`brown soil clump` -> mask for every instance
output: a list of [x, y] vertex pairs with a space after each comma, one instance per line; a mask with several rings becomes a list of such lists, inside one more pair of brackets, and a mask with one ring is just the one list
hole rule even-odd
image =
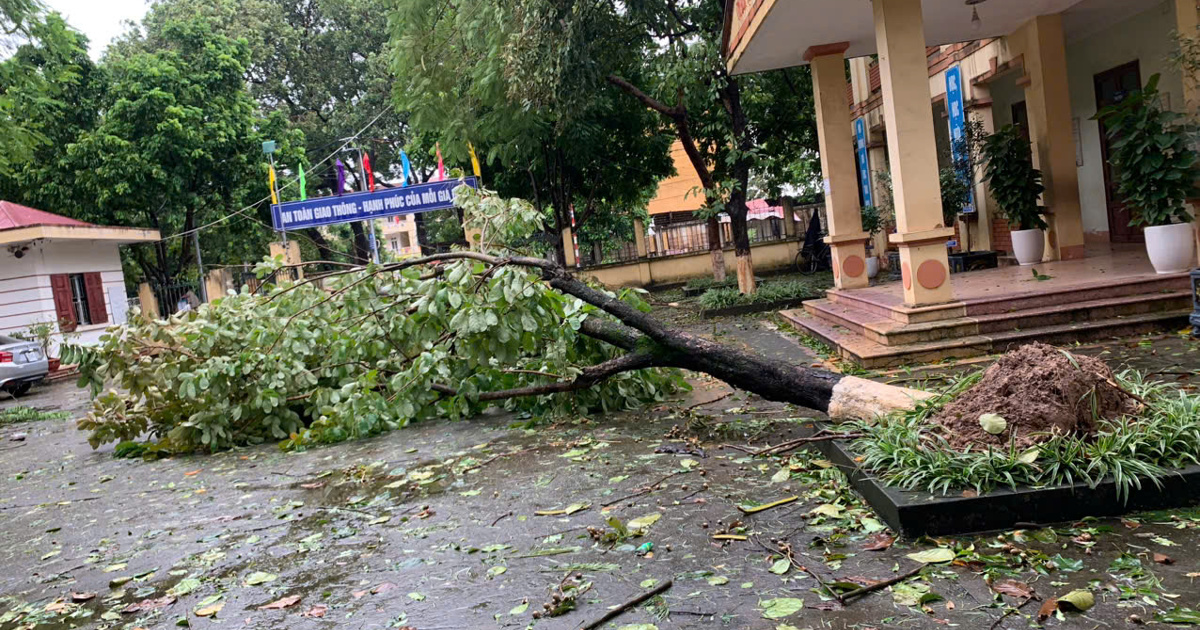
[[[1092, 357], [1069, 355], [1052, 346], [1035, 342], [1009, 352], [985, 371], [980, 381], [944, 407], [931, 421], [947, 429], [946, 436], [951, 445], [959, 449], [970, 447], [1007, 447], [1014, 439], [1018, 448], [1025, 449], [1054, 435], [1090, 435], [1096, 431], [1096, 417], [1110, 419], [1136, 411], [1137, 405], [1130, 395], [1117, 387], [1110, 369], [1101, 361]], [[998, 414], [1007, 421], [1007, 429], [998, 435], [989, 434], [980, 426], [979, 417], [989, 413]]]

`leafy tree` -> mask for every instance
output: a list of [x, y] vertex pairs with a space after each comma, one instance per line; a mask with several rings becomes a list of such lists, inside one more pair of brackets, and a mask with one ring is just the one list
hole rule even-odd
[[9, 176], [16, 165], [31, 159], [35, 150], [49, 142], [43, 128], [31, 123], [26, 114], [29, 108], [47, 108], [62, 105], [60, 86], [73, 82], [72, 69], [59, 66], [41, 66], [20, 51], [38, 48], [61, 54], [71, 46], [71, 37], [62, 26], [62, 19], [55, 15], [45, 16], [42, 5], [36, 0], [0, 0], [0, 59], [16, 48], [18, 52], [0, 63], [0, 148], [0, 176]]
[[[535, 36], [549, 19], [539, 3], [514, 3], [491, 0], [418, 0], [397, 4], [390, 17], [397, 108], [411, 113], [410, 125], [439, 140], [447, 159], [466, 166], [468, 142], [477, 147], [487, 168], [484, 179], [504, 195], [524, 197], [549, 216], [543, 241], [562, 255], [561, 230], [571, 224], [571, 211], [585, 234], [590, 224], [618, 225], [631, 232], [633, 209], [643, 207], [646, 192], [670, 172], [669, 138], [661, 133], [654, 115], [617, 94], [594, 89], [599, 72], [606, 68], [636, 69], [638, 51], [627, 46], [606, 48], [587, 58], [552, 59], [540, 66], [543, 42]], [[565, 39], [582, 40], [600, 36], [585, 29], [564, 31], [552, 19], [549, 28]]]
[[266, 136], [280, 139], [285, 156], [303, 141], [299, 134], [288, 131], [283, 117], [260, 118], [242, 79], [249, 52], [246, 44], [212, 32], [203, 20], [169, 23], [163, 31], [164, 45], [156, 50], [114, 57], [104, 68], [110, 77], [101, 105], [102, 115], [95, 129], [83, 133], [67, 150], [57, 166], [79, 174], [73, 183], [75, 198], [94, 199], [93, 218], [124, 225], [146, 225], [159, 230], [165, 239], [146, 248], [133, 248], [134, 256], [145, 277], [165, 284], [174, 281], [194, 262], [195, 250], [187, 235], [198, 228], [210, 226], [200, 232], [201, 248], [231, 258], [260, 257], [274, 233], [263, 225], [269, 220], [269, 210], [261, 203], [249, 216], [258, 222], [247, 223], [245, 218], [228, 218], [235, 210], [268, 196], [266, 172], [259, 147]]
[[[388, 67], [387, 32], [381, 21], [387, 6], [386, 0], [157, 0], [140, 25], [109, 49], [109, 57], [122, 57], [141, 52], [152, 52], [170, 44], [165, 31], [172, 22], [202, 18], [214, 32], [234, 40], [245, 40], [249, 53], [243, 65], [247, 89], [263, 111], [283, 114], [289, 127], [303, 132], [306, 161], [316, 163], [375, 121], [363, 136], [339, 156], [347, 163], [348, 186], [360, 187], [356, 147], [369, 151], [378, 182], [396, 181], [400, 175], [400, 150], [408, 146], [415, 169], [425, 178], [433, 171], [432, 142], [415, 150], [404, 112], [391, 107], [392, 76]], [[305, 229], [306, 258], [368, 260], [367, 233], [360, 222], [335, 230]], [[332, 161], [306, 174], [311, 194], [330, 193], [336, 182]], [[280, 159], [280, 172], [293, 174], [301, 159]]]
[[[523, 10], [537, 18], [524, 32], [525, 45], [519, 50], [529, 71], [512, 77], [523, 93], [537, 93], [541, 86], [571, 85], [579, 94], [602, 93], [605, 81], [657, 115], [682, 144], [704, 187], [705, 214], [710, 217], [710, 248], [716, 248], [715, 214], [723, 211], [729, 213], [738, 261], [739, 286], [744, 293], [755, 289], [746, 218], [751, 175], [758, 171], [758, 180], [774, 192], [793, 182], [798, 171], [811, 175], [816, 151], [815, 116], [808, 69], [800, 69], [736, 77], [727, 72], [722, 55], [723, 2], [656, 0], [585, 2], [573, 0], [535, 0], [522, 3]], [[633, 64], [605, 66], [594, 62], [611, 50], [634, 50]], [[714, 256], [714, 270], [721, 274], [718, 256]], [[562, 91], [545, 90], [561, 98]]]
[[78, 173], [61, 171], [57, 163], [59, 157], [81, 132], [93, 130], [99, 120], [100, 100], [106, 85], [105, 73], [89, 58], [87, 38], [70, 28], [58, 14], [50, 14], [30, 25], [28, 38], [17, 48], [12, 56], [0, 63], [0, 100], [7, 101], [9, 119], [37, 139], [33, 145], [14, 151], [6, 150], [0, 160], [7, 160], [8, 169], [0, 169], [0, 197], [63, 214], [73, 212], [78, 202], [69, 192]]

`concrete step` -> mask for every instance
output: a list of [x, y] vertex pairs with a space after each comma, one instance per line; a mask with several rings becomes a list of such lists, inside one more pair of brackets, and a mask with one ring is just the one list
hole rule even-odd
[[811, 301], [805, 304], [805, 310], [811, 315], [885, 346], [901, 346], [924, 342], [1041, 327], [1111, 319], [1143, 314], [1188, 309], [1192, 298], [1190, 291], [1176, 291], [1141, 294], [1099, 299], [1075, 303], [1062, 303], [1034, 308], [905, 325], [882, 316], [850, 307], [843, 303], [826, 300]]
[[1050, 325], [991, 333], [981, 333], [960, 337], [889, 346], [878, 343], [844, 326], [819, 318], [799, 309], [780, 312], [781, 316], [799, 331], [813, 336], [827, 344], [842, 358], [867, 368], [878, 368], [936, 362], [949, 358], [965, 358], [997, 353], [1034, 341], [1061, 344], [1140, 334], [1184, 327], [1192, 310], [1188, 308], [1079, 322]]
[[1043, 286], [1039, 283], [1032, 283], [1026, 291], [1007, 292], [991, 297], [975, 297], [968, 300], [921, 307], [908, 307], [897, 301], [891, 302], [882, 299], [876, 292], [829, 290], [828, 300], [857, 310], [886, 317], [902, 324], [913, 324], [1034, 309], [1070, 303], [1092, 302], [1108, 299], [1189, 290], [1191, 284], [1187, 273], [1164, 275], [1132, 275], [1081, 284]]

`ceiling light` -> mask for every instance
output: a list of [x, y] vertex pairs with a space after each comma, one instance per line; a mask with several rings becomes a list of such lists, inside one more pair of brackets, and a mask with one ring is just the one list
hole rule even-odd
[[972, 14], [970, 23], [972, 32], [979, 33], [982, 29], [982, 21], [978, 13], [977, 6], [975, 6], [981, 4], [987, 0], [965, 0], [965, 4], [972, 7]]

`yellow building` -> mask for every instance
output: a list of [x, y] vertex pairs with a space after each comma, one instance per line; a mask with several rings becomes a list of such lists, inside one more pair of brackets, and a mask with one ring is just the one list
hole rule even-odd
[[419, 256], [421, 252], [416, 223], [415, 215], [402, 215], [383, 219], [382, 231], [383, 237], [380, 249], [388, 252], [396, 259]]

